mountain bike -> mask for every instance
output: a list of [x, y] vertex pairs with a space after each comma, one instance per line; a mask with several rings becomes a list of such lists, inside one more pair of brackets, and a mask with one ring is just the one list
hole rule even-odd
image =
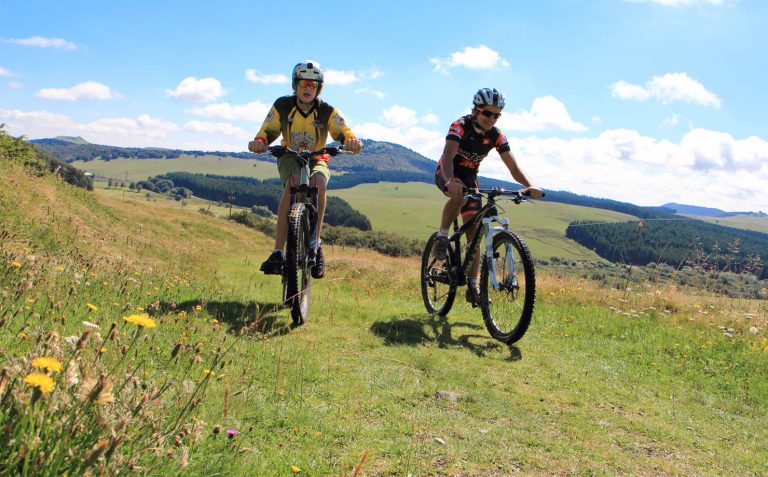
[[274, 156], [279, 158], [286, 154], [293, 154], [299, 162], [299, 184], [290, 188], [290, 199], [288, 212], [286, 252], [286, 259], [282, 275], [282, 301], [285, 306], [290, 308], [293, 325], [305, 324], [309, 314], [311, 269], [315, 264], [315, 253], [310, 246], [313, 236], [317, 234], [318, 213], [317, 204], [318, 187], [308, 185], [311, 171], [310, 160], [317, 156], [335, 156], [340, 153], [345, 152], [342, 147], [328, 146], [316, 151], [298, 152], [282, 146], [271, 146], [268, 151]]
[[[482, 242], [482, 259], [478, 297], [471, 291], [473, 307], [481, 307], [484, 324], [492, 337], [507, 344], [511, 344], [521, 339], [529, 327], [534, 310], [535, 296], [535, 275], [533, 258], [522, 238], [508, 229], [509, 220], [499, 216], [498, 197], [520, 204], [528, 200], [526, 195], [520, 191], [509, 191], [498, 188], [487, 189], [470, 189], [464, 198], [478, 200], [486, 197], [485, 205], [459, 228], [458, 220], [454, 220], [454, 232], [449, 238], [449, 245], [445, 260], [439, 260], [431, 254], [437, 238], [437, 231], [428, 239], [422, 256], [421, 273], [421, 287], [424, 304], [429, 313], [444, 316], [448, 314], [455, 300], [457, 287], [467, 285], [467, 273]], [[463, 261], [461, 237], [480, 224], [468, 247]]]

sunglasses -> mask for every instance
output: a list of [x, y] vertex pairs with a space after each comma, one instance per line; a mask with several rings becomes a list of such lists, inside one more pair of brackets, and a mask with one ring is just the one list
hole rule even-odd
[[495, 113], [486, 110], [480, 109], [480, 114], [488, 118], [498, 119], [501, 115], [501, 113]]
[[300, 87], [305, 88], [316, 89], [318, 88], [320, 83], [319, 81], [311, 80], [300, 80], [298, 84], [299, 86]]

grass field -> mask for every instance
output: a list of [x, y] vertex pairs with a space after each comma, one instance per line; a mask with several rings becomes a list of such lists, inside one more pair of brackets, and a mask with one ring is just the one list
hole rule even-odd
[[254, 177], [260, 180], [277, 177], [276, 163], [258, 160], [246, 160], [229, 157], [209, 156], [195, 156], [183, 155], [178, 158], [172, 159], [117, 159], [109, 161], [95, 160], [86, 162], [78, 161], [72, 162], [73, 166], [101, 177], [110, 178], [119, 181], [133, 182], [141, 180], [145, 180], [149, 177], [172, 172], [207, 173], [228, 176]]
[[622, 293], [541, 271], [538, 278], [538, 302], [533, 324], [524, 339], [511, 349], [489, 338], [478, 311], [460, 302], [445, 320], [425, 314], [418, 286], [418, 259], [390, 257], [338, 247], [327, 250], [328, 277], [313, 283], [312, 315], [307, 325], [292, 329], [287, 312], [276, 308], [280, 280], [255, 272], [271, 245], [271, 238], [235, 223], [160, 201], [140, 200], [111, 191], [93, 194], [74, 189], [50, 177], [34, 177], [0, 159], [0, 357], [0, 475], [173, 475], [346, 476], [677, 475], [755, 476], [768, 474], [768, 306], [765, 302], [683, 294], [671, 288]]
[[[330, 190], [329, 194], [341, 197], [368, 217], [376, 230], [385, 230], [416, 239], [426, 239], [438, 226], [445, 199], [433, 185], [420, 183], [381, 183], [361, 185], [350, 189]], [[524, 202], [520, 206], [510, 202], [499, 202], [510, 222], [510, 228], [518, 232], [530, 246], [535, 256], [543, 258], [554, 256], [573, 259], [599, 260], [597, 255], [576, 243], [565, 238], [565, 229], [570, 221], [577, 220], [616, 222], [636, 219], [625, 214], [604, 210], [543, 201]]]
[[768, 233], [768, 216], [759, 217], [751, 215], [736, 215], [736, 216], [713, 218], [714, 217], [692, 216], [689, 217], [724, 226], [750, 230], [766, 233]]

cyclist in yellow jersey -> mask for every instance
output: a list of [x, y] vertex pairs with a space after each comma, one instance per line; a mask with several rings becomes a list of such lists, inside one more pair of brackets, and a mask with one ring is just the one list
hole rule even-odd
[[[329, 136], [334, 140], [342, 142], [346, 150], [357, 154], [362, 148], [362, 142], [358, 140], [337, 109], [318, 99], [323, 87], [324, 75], [320, 65], [313, 61], [303, 61], [294, 67], [292, 74], [293, 95], [277, 98], [253, 141], [249, 142], [248, 149], [255, 153], [264, 153], [273, 141], [282, 136], [281, 145], [299, 152], [318, 150], [325, 146]], [[286, 154], [278, 159], [278, 169], [284, 188], [279, 206], [274, 250], [260, 268], [266, 274], [281, 274], [285, 259], [284, 251], [287, 233], [287, 217], [291, 187], [299, 183], [299, 165], [294, 155]], [[325, 264], [321, 246], [320, 234], [326, 203], [326, 189], [330, 176], [327, 159], [316, 158], [311, 161], [310, 186], [318, 186], [318, 217], [317, 234], [312, 239], [311, 247], [315, 255], [315, 264], [311, 272], [315, 279], [325, 276]]]

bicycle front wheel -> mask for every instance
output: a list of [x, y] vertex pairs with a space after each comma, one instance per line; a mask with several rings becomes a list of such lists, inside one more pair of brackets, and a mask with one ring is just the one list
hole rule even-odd
[[434, 233], [428, 240], [425, 247], [422, 258], [421, 271], [421, 287], [423, 300], [426, 308], [429, 313], [444, 316], [449, 312], [454, 302], [456, 291], [456, 283], [450, 273], [452, 266], [452, 257], [449, 249], [447, 252], [447, 256], [445, 260], [439, 260], [432, 255], [432, 251], [438, 233]]
[[285, 269], [286, 287], [285, 293], [286, 303], [290, 307], [293, 324], [298, 325], [305, 323], [308, 317], [310, 297], [310, 268], [309, 257], [311, 228], [310, 224], [309, 211], [304, 203], [296, 203], [291, 208], [288, 219], [288, 225], [286, 259]]
[[492, 257], [488, 257], [486, 252], [483, 257], [480, 280], [480, 305], [486, 327], [492, 337], [507, 344], [511, 344], [521, 339], [529, 327], [534, 309], [535, 297], [535, 273], [532, 257], [527, 247], [521, 238], [512, 232], [506, 231], [494, 235]]

